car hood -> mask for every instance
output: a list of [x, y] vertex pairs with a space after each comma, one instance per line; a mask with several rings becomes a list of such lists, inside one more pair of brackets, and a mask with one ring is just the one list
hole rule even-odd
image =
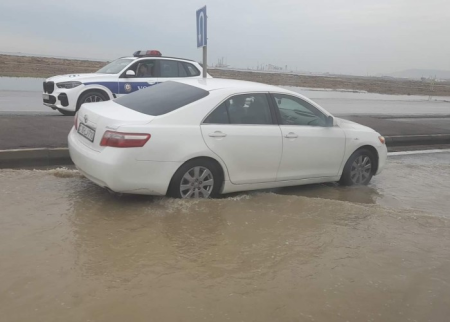
[[366, 126], [347, 120], [339, 118], [335, 118], [337, 125], [341, 128], [345, 130], [355, 130], [367, 132], [375, 132], [376, 134], [376, 131]]
[[48, 78], [46, 81], [60, 82], [75, 81], [90, 81], [94, 79], [105, 79], [105, 77], [110, 77], [114, 75], [110, 74], [92, 73], [85, 73], [83, 74], [74, 74], [60, 75]]

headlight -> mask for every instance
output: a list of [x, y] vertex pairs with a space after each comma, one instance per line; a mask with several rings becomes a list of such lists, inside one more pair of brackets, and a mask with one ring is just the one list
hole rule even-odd
[[74, 88], [82, 84], [81, 82], [71, 81], [69, 82], [64, 82], [58, 83], [55, 85], [59, 88], [63, 88], [68, 89]]

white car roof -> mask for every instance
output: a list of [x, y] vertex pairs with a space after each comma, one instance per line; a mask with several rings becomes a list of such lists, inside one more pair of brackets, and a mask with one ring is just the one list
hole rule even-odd
[[222, 89], [226, 89], [240, 91], [247, 91], [270, 92], [283, 92], [290, 93], [290, 91], [284, 89], [276, 86], [261, 83], [229, 79], [211, 78], [205, 79], [177, 79], [173, 81], [197, 87], [208, 91], [212, 91]]

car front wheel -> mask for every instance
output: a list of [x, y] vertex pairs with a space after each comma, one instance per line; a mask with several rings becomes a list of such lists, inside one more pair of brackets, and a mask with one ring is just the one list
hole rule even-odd
[[354, 185], [367, 185], [370, 181], [373, 175], [375, 167], [375, 158], [372, 152], [366, 149], [361, 150], [357, 151], [350, 157], [345, 166], [340, 182], [341, 184], [349, 186]]
[[109, 98], [105, 96], [106, 95], [98, 91], [92, 90], [91, 90], [82, 94], [79, 99], [78, 102], [76, 110], [78, 111], [82, 104], [87, 103], [93, 103], [105, 101], [109, 100]]

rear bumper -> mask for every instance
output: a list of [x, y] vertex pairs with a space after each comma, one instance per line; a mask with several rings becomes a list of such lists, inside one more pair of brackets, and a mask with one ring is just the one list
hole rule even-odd
[[106, 148], [100, 152], [95, 151], [81, 143], [77, 133], [73, 127], [68, 138], [69, 151], [71, 158], [75, 165], [83, 175], [96, 184], [102, 187], [107, 188], [115, 192], [152, 195], [165, 195], [172, 177], [181, 164], [180, 162], [165, 162], [143, 161], [137, 161], [134, 156], [133, 149]]

